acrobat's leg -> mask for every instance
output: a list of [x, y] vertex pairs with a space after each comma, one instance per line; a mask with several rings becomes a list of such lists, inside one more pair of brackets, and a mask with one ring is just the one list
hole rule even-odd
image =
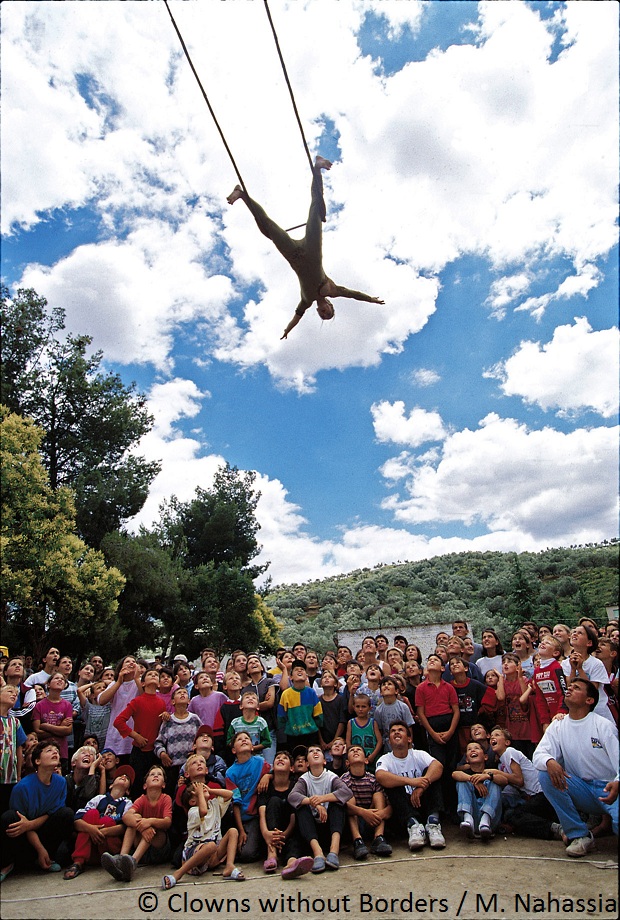
[[244, 192], [241, 186], [237, 185], [227, 200], [230, 205], [239, 199], [243, 200], [252, 214], [261, 233], [271, 240], [282, 255], [288, 260], [295, 251], [296, 244], [286, 232], [270, 218], [261, 206]]
[[308, 254], [315, 254], [320, 260], [322, 255], [322, 224], [326, 219], [326, 208], [324, 199], [321, 169], [331, 169], [331, 162], [317, 155], [313, 172], [313, 177], [311, 189], [311, 203], [306, 226], [305, 240]]

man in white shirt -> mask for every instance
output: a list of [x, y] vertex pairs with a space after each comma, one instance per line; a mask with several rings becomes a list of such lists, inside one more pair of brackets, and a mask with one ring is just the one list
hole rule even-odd
[[[410, 748], [410, 729], [404, 721], [394, 721], [389, 728], [389, 742], [392, 750], [379, 758], [376, 765], [376, 779], [384, 787], [393, 810], [393, 815], [399, 826], [407, 830], [409, 850], [414, 851], [423, 847], [428, 840], [431, 848], [445, 848], [445, 842], [439, 821], [440, 787], [439, 783], [443, 770], [442, 764], [426, 752]], [[418, 819], [426, 817], [426, 826]]]
[[534, 766], [538, 769], [541, 786], [545, 795], [555, 810], [568, 842], [567, 855], [574, 857], [584, 856], [594, 848], [594, 839], [579, 813], [611, 815], [614, 834], [618, 835], [618, 734], [615, 724], [593, 712], [598, 702], [598, 689], [586, 678], [577, 677], [570, 684], [564, 697], [569, 716], [551, 723], [533, 756]]

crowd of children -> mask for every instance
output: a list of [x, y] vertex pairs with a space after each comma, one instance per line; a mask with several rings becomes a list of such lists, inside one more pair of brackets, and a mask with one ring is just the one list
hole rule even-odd
[[503, 832], [564, 841], [568, 856], [583, 856], [593, 848], [595, 836], [618, 831], [618, 624], [610, 623], [602, 630], [586, 617], [575, 627], [523, 625], [512, 637], [509, 652], [494, 629], [484, 629], [478, 646], [462, 619], [452, 623], [452, 635], [439, 632], [435, 649], [427, 658], [405, 637], [366, 636], [357, 655], [344, 645], [321, 656], [300, 643], [278, 650], [275, 666], [267, 671], [259, 655], [236, 649], [224, 667], [214, 649], [204, 649], [195, 667], [180, 653], [169, 666], [127, 655], [112, 669], [96, 654], [75, 671], [71, 659], [51, 647], [35, 673], [21, 655], [4, 660], [0, 680], [0, 800], [1, 881], [16, 868], [36, 867], [74, 879], [89, 866], [100, 866], [119, 882], [130, 881], [139, 865], [167, 866], [161, 886], [170, 890], [187, 874], [197, 876], [219, 867], [224, 880], [244, 881], [241, 865], [262, 861], [264, 873], [280, 872], [284, 879], [338, 869], [341, 846], [350, 846], [354, 860], [392, 855], [392, 841], [404, 837], [410, 850], [446, 847], [441, 820], [457, 823], [464, 838], [489, 842], [501, 825]]

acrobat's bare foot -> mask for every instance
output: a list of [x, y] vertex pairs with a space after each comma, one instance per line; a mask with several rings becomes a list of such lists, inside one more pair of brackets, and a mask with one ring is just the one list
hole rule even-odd
[[324, 158], [318, 154], [315, 159], [315, 164], [316, 168], [328, 170], [331, 169], [332, 162], [325, 158]]
[[227, 198], [227, 202], [232, 205], [236, 201], [241, 198], [243, 194], [243, 190], [240, 185], [236, 185], [233, 191]]

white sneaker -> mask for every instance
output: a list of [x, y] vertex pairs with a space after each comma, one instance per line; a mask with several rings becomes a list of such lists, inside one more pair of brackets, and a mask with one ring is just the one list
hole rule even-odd
[[426, 835], [424, 827], [418, 823], [410, 826], [408, 830], [408, 845], [411, 852], [422, 848], [426, 845]]
[[582, 857], [595, 848], [595, 841], [591, 834], [586, 837], [574, 838], [569, 844], [566, 849], [566, 855], [573, 857]]
[[431, 848], [440, 849], [446, 847], [446, 842], [441, 830], [440, 824], [428, 823], [425, 829], [429, 844]]

